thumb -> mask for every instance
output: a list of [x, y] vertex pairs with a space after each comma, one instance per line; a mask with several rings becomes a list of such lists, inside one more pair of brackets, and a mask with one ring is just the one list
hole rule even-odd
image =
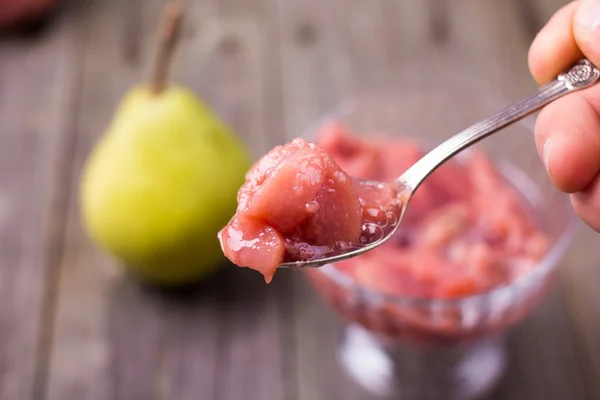
[[586, 57], [595, 65], [600, 66], [600, 0], [582, 0], [580, 6], [575, 13], [573, 21], [573, 32], [578, 46]]

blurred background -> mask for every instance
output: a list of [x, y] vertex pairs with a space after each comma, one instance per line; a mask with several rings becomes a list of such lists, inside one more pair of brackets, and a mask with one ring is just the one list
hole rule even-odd
[[[132, 87], [149, 78], [156, 47], [156, 31], [164, 3], [159, 0], [1, 0], [0, 5], [0, 215], [0, 399], [95, 399], [342, 400], [374, 399], [343, 374], [335, 355], [342, 322], [322, 303], [302, 276], [282, 270], [268, 286], [257, 272], [227, 266], [186, 291], [165, 291], [139, 284], [116, 266], [116, 261], [92, 243], [81, 223], [78, 194], [82, 168], [98, 139], [105, 133], [121, 100]], [[527, 50], [535, 34], [567, 0], [187, 0], [180, 44], [171, 66], [171, 78], [196, 93], [231, 125], [256, 159], [274, 146], [301, 135], [314, 120], [346, 97], [378, 89], [435, 88], [437, 83], [451, 80], [476, 90], [502, 104], [518, 99], [536, 87], [527, 70]], [[513, 330], [509, 338], [509, 369], [490, 399], [572, 400], [600, 398], [600, 303], [597, 235], [582, 225], [559, 273], [557, 286], [526, 323]]]

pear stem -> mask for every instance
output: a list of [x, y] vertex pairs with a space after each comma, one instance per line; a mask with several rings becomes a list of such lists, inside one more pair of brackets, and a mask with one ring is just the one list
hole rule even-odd
[[166, 3], [163, 13], [161, 25], [159, 31], [158, 48], [152, 72], [150, 83], [150, 90], [153, 94], [158, 95], [164, 90], [167, 84], [167, 80], [172, 57], [179, 39], [183, 14], [181, 4], [176, 0], [171, 0]]

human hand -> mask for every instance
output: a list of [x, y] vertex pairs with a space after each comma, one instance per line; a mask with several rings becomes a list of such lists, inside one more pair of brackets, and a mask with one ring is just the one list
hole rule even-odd
[[[583, 221], [596, 231], [600, 232], [600, 84], [591, 88], [563, 97], [546, 106], [539, 114], [535, 129], [535, 139], [538, 151], [553, 184], [560, 190], [569, 194], [574, 209]], [[560, 9], [536, 36], [529, 50], [529, 66], [534, 79], [540, 84], [547, 83], [578, 60], [586, 56], [595, 65], [600, 66], [600, 0], [576, 0]]]

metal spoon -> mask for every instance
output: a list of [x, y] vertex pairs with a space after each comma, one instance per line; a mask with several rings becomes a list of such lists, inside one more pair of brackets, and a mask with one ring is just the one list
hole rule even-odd
[[486, 137], [519, 120], [533, 113], [553, 101], [565, 95], [595, 85], [600, 79], [600, 70], [587, 59], [582, 59], [551, 82], [540, 87], [537, 91], [521, 100], [516, 102], [493, 115], [469, 127], [453, 136], [429, 152], [394, 181], [402, 199], [402, 204], [398, 217], [391, 228], [387, 230], [387, 234], [380, 239], [360, 247], [353, 247], [347, 251], [341, 251], [332, 256], [304, 261], [285, 262], [279, 265], [280, 268], [288, 268], [319, 267], [329, 264], [361, 255], [379, 246], [392, 237], [400, 225], [411, 198], [423, 181], [435, 170], [446, 161], [458, 153]]

